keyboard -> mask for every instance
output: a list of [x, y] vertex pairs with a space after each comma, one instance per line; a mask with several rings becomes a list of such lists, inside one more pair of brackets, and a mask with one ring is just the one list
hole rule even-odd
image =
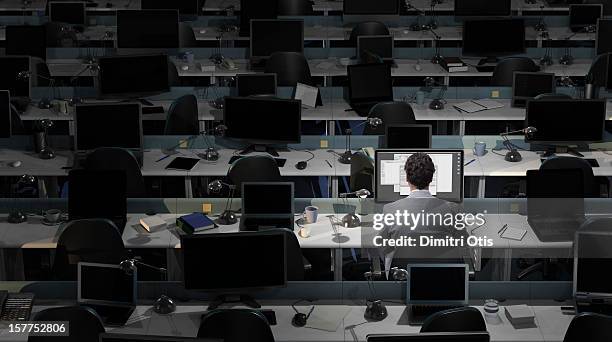
[[9, 293], [2, 291], [0, 302], [3, 301], [2, 306], [2, 310], [0, 316], [0, 321], [25, 321], [29, 320], [33, 306], [34, 294], [28, 293]]
[[[284, 167], [285, 163], [286, 163], [286, 159], [282, 158], [274, 158], [279, 168], [280, 167]], [[229, 161], [228, 164], [232, 164], [237, 160], [245, 157], [246, 156], [241, 156], [235, 155], [237, 156], [232, 156]]]
[[161, 114], [165, 113], [164, 107], [162, 106], [142, 106], [142, 113], [143, 115], [150, 114]]
[[409, 323], [414, 324], [421, 324], [431, 315], [441, 311], [458, 308], [462, 306], [452, 305], [410, 305], [410, 316]]

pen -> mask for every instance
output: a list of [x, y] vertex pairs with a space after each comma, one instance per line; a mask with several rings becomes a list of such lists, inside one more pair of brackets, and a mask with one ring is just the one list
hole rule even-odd
[[325, 162], [330, 166], [328, 167], [333, 168], [331, 164], [328, 160], [325, 160]]
[[167, 154], [169, 155], [166, 155], [155, 161], [158, 162], [159, 162], [169, 157], [171, 155]]
[[504, 225], [498, 232], [498, 235], [502, 233], [507, 227], [509, 225], [505, 224]]
[[354, 109], [353, 108], [349, 108], [344, 110], [346, 112], [354, 111]]
[[471, 160], [464, 164], [464, 166], [467, 166], [476, 160], [475, 158]]

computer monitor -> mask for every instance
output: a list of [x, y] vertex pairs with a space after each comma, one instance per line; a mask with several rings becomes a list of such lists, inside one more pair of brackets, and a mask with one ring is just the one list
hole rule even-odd
[[494, 1], [486, 0], [455, 0], [454, 7], [454, 16], [482, 16], [486, 17], [497, 16], [507, 16], [511, 15], [511, 0], [498, 0]]
[[179, 48], [179, 19], [177, 10], [117, 10], [117, 48]]
[[46, 60], [47, 35], [45, 26], [39, 25], [26, 25], [20, 26], [8, 25], [5, 30], [6, 34], [6, 55], [13, 56], [26, 56], [37, 57]]
[[224, 342], [220, 339], [206, 338], [204, 339], [192, 337], [159, 336], [149, 335], [138, 335], [130, 333], [129, 334], [123, 333], [103, 333], [99, 335], [99, 342]]
[[432, 126], [425, 124], [393, 124], [389, 125], [386, 125], [385, 139], [382, 148], [402, 149], [404, 148], [423, 149], [431, 148], [432, 138]]
[[604, 17], [608, 17], [612, 16], [612, 0], [583, 0], [584, 5], [585, 4], [602, 4], [603, 6], [603, 15]]
[[179, 15], [187, 15], [191, 16], [198, 15], [199, 11], [198, 4], [198, 0], [175, 0], [171, 1], [165, 0], [141, 0], [141, 9], [146, 10], [155, 9], [159, 9], [178, 10]]
[[583, 30], [594, 31], [598, 19], [602, 17], [603, 13], [603, 8], [601, 4], [573, 4], [569, 6], [569, 18], [570, 22], [569, 27], [575, 32]]
[[[249, 294], [255, 291], [266, 289], [284, 287], [287, 282], [286, 245], [284, 232], [275, 230], [267, 230], [258, 232], [223, 233], [185, 235], [181, 236], [181, 247], [183, 254], [183, 265], [184, 285], [186, 290], [198, 290], [221, 295], [241, 295], [241, 301], [246, 301]], [[210, 305], [214, 308], [224, 301], [224, 298], [219, 298]], [[235, 264], [237, 260], [241, 261], [239, 265]], [[252, 304], [255, 301], [249, 298]]]
[[512, 107], [525, 107], [527, 100], [532, 99], [541, 94], [546, 94], [555, 93], [556, 86], [554, 73], [530, 72], [513, 72], [513, 86]]
[[277, 82], [276, 73], [258, 73], [256, 74], [240, 74], [236, 75], [236, 87], [238, 96], [243, 97], [255, 95], [277, 95]]
[[427, 332], [425, 333], [403, 334], [371, 334], [366, 336], [366, 341], [369, 342], [490, 342], [490, 336], [488, 332]]
[[51, 22], [72, 24], [75, 25], [86, 25], [86, 9], [85, 2], [79, 1], [50, 1], [49, 4], [49, 21]]
[[12, 98], [30, 98], [31, 84], [30, 66], [31, 64], [29, 56], [4, 56], [0, 58], [0, 89], [5, 90], [9, 90]]
[[12, 134], [11, 106], [10, 99], [10, 92], [7, 90], [0, 90], [0, 138], [10, 138]]
[[389, 35], [363, 35], [357, 37], [357, 57], [360, 58], [364, 56], [364, 54], [369, 54], [377, 56], [381, 59], [385, 60], [389, 60], [393, 59], [393, 36]]
[[574, 243], [573, 293], [574, 297], [601, 298], [612, 298], [612, 282], [602, 280], [602, 272], [604, 272], [612, 267], [612, 253], [609, 246], [612, 244], [612, 235], [610, 231], [582, 231], [580, 230], [576, 232]]
[[388, 101], [393, 101], [393, 90], [391, 72], [391, 67], [387, 64], [379, 63], [377, 64], [370, 64], [350, 65], [347, 67], [348, 77], [348, 100], [351, 105], [363, 103], [372, 103]]
[[118, 264], [107, 264], [83, 262], [78, 262], [78, 282], [77, 299], [79, 303], [96, 304], [124, 304], [126, 305], [135, 304], [137, 299], [137, 270], [133, 270], [131, 274], [126, 273]]
[[142, 138], [141, 105], [138, 103], [103, 103], [101, 104], [80, 104], [76, 106], [74, 121], [74, 127], [75, 131], [74, 140], [74, 144], [76, 152], [82, 152], [91, 151], [101, 147], [116, 147], [135, 150], [141, 153], [142, 149]]
[[486, 57], [486, 61], [497, 62], [496, 57], [521, 54], [525, 52], [525, 24], [523, 19], [481, 19], [476, 20], [465, 20], [463, 27], [463, 43], [462, 52], [463, 56]]
[[609, 38], [612, 36], [612, 19], [599, 19], [597, 22], [596, 54], [599, 55], [612, 52], [612, 39]]
[[607, 90], [611, 90], [612, 88], [612, 58], [609, 54], [607, 60], [606, 82], [606, 86]]
[[433, 304], [456, 305], [467, 305], [469, 298], [469, 272], [468, 265], [464, 264], [409, 264], [406, 269], [408, 274], [407, 279], [407, 304]]
[[294, 52], [303, 53], [304, 47], [304, 21], [295, 19], [255, 19], [251, 20], [250, 41], [250, 55], [251, 59], [256, 59], [267, 58], [275, 52]]
[[461, 202], [463, 199], [463, 164], [464, 154], [463, 150], [423, 149], [377, 149], [375, 152], [375, 175], [376, 185], [375, 194], [377, 202], [393, 202], [409, 195], [410, 191], [404, 169], [405, 163], [408, 157], [415, 153], [420, 152], [428, 154], [431, 158], [435, 166], [435, 172], [429, 188], [430, 193], [438, 198], [454, 202]]
[[[68, 196], [68, 208], [69, 220], [88, 219], [96, 218], [97, 219], [104, 218], [113, 221], [125, 219], [127, 214], [126, 177], [125, 172], [118, 170], [98, 170], [74, 169], [69, 172], [68, 178], [70, 186]], [[95, 193], [95, 202], [91, 197]]]
[[225, 97], [224, 121], [227, 129], [224, 137], [243, 140], [254, 145], [250, 146], [240, 153], [245, 154], [255, 151], [265, 151], [273, 155], [278, 156], [277, 152], [271, 147], [264, 145], [295, 143], [299, 143], [301, 139], [301, 101], [287, 99], [243, 97]]
[[[266, 215], [264, 216], [277, 215], [294, 215], [294, 188], [292, 182], [246, 182], [242, 184], [242, 214], [251, 216]], [[262, 197], [267, 200], [262, 201]]]
[[525, 141], [534, 144], [557, 145], [569, 145], [584, 144], [602, 141], [606, 114], [606, 100], [564, 99], [543, 99], [541, 100], [531, 100], [527, 102], [526, 119], [526, 126], [536, 127], [537, 131], [530, 135], [526, 136]]
[[343, 21], [346, 23], [354, 23], [366, 21], [386, 21], [396, 19], [398, 18], [400, 9], [399, 0], [382, 0], [378, 1], [364, 0], [348, 0], [343, 2]]
[[240, 28], [239, 35], [245, 37], [249, 36], [251, 27], [250, 22], [254, 19], [276, 19], [278, 10], [278, 0], [261, 0], [257, 1], [247, 0], [240, 0]]
[[157, 55], [117, 56], [99, 58], [98, 88], [99, 92], [103, 97], [117, 98], [123, 98], [128, 97], [135, 98], [162, 93], [170, 91], [169, 78], [168, 73], [169, 63], [167, 55], [163, 54]]

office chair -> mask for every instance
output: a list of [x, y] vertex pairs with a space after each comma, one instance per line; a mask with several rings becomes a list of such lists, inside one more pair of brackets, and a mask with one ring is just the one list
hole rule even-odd
[[374, 185], [373, 187], [374, 171], [374, 164], [372, 160], [366, 155], [362, 152], [358, 152], [353, 154], [350, 165], [350, 175], [349, 184], [350, 192], [357, 191], [361, 189], [366, 189], [373, 193]]
[[168, 82], [170, 86], [170, 87], [175, 86], [179, 86], [180, 84], [180, 78], [178, 72], [178, 70], [176, 66], [172, 60], [168, 58]]
[[263, 314], [257, 311], [248, 309], [218, 309], [204, 315], [202, 319], [197, 335], [198, 338], [219, 338], [226, 342], [242, 342], [246, 341], [253, 342], [274, 342], [274, 337], [269, 324]]
[[286, 251], [287, 273], [287, 281], [304, 281], [306, 278], [306, 274], [312, 267], [304, 257], [298, 240], [296, 234], [291, 229], [281, 228], [280, 231], [284, 234], [286, 242]]
[[607, 63], [608, 59], [611, 54], [610, 53], [606, 53], [597, 56], [593, 61], [588, 73], [585, 77], [585, 79], [590, 81], [589, 83], [593, 84], [597, 87], [602, 87], [606, 85], [607, 79], [606, 81], [607, 69]]
[[237, 160], [233, 163], [228, 171], [227, 177], [232, 185], [236, 186], [234, 194], [235, 197], [241, 197], [241, 187], [243, 182], [276, 182], [281, 181], [281, 174], [276, 161], [271, 157], [263, 155], [257, 155], [255, 156], [248, 156]]
[[563, 342], [580, 342], [584, 341], [595, 342], [603, 342], [612, 341], [612, 316], [608, 316], [594, 313], [583, 313], [574, 317], [570, 323], [566, 332]]
[[431, 315], [425, 320], [420, 330], [421, 333], [428, 332], [481, 332], [479, 331], [486, 332], [487, 330], [485, 321], [481, 313], [478, 309], [471, 307], [463, 307], [441, 311]]
[[301, 16], [314, 15], [313, 7], [313, 2], [309, 0], [278, 0], [277, 6], [278, 16]]
[[57, 307], [45, 309], [39, 312], [34, 316], [33, 321], [66, 321], [69, 325], [69, 336], [28, 336], [28, 342], [98, 342], [99, 334], [106, 331], [97, 313], [93, 309], [81, 306], [66, 306], [64, 307]]
[[75, 32], [66, 24], [54, 22], [49, 22], [45, 24], [45, 28], [47, 33], [47, 39], [46, 39], [48, 47], [63, 47], [61, 48], [77, 47], [78, 43], [78, 39]]
[[583, 175], [584, 197], [587, 198], [592, 198], [607, 197], [609, 185], [606, 177], [600, 180], [594, 176], [593, 170], [590, 164], [585, 160], [581, 158], [568, 156], [558, 156], [545, 160], [540, 166], [540, 170], [553, 169], [580, 169]]
[[375, 127], [368, 125], [365, 126], [363, 134], [366, 135], [386, 135], [386, 125], [403, 124], [412, 124], [416, 123], [415, 115], [411, 106], [405, 102], [396, 101], [394, 102], [382, 102], [377, 104], [372, 107], [367, 117], [376, 117], [382, 119], [382, 124]]
[[197, 135], [199, 131], [198, 110], [198, 104], [197, 99], [193, 94], [189, 94], [180, 97], [173, 101], [168, 111], [165, 124], [164, 133], [166, 135]]
[[179, 22], [179, 44], [180, 48], [186, 48], [197, 47], [197, 41], [192, 27], [188, 24], [184, 22]]
[[359, 36], [376, 35], [391, 35], [388, 29], [384, 23], [375, 21], [369, 21], [360, 23], [353, 27], [349, 39], [351, 46], [357, 46], [357, 40]]
[[142, 175], [140, 166], [136, 158], [132, 152], [126, 149], [113, 147], [103, 147], [95, 150], [87, 155], [85, 165], [87, 170], [121, 170], [125, 172], [126, 176], [126, 193], [128, 198], [141, 198], [146, 197], [146, 191], [144, 179]]
[[[112, 264], [118, 264], [125, 259], [126, 253], [122, 237], [114, 223], [106, 219], [83, 219], [68, 222], [65, 226], [57, 242], [56, 253], [53, 263], [52, 272], [56, 280], [75, 281], [77, 278], [77, 266], [78, 262], [90, 262]], [[92, 205], [105, 205], [102, 203], [98, 203], [92, 202]]]
[[23, 135], [27, 134], [25, 127], [21, 118], [16, 109], [12, 105], [11, 108], [11, 134], [14, 135]]
[[51, 82], [50, 83], [51, 76], [50, 71], [47, 64], [42, 58], [36, 57], [31, 57], [31, 70], [33, 70], [31, 79], [32, 87], [49, 87]]
[[490, 84], [493, 86], [506, 86], [511, 87], [513, 84], [513, 72], [538, 72], [540, 69], [531, 58], [523, 57], [510, 57], [502, 60], [496, 65], [492, 75]]
[[284, 86], [295, 87], [297, 82], [309, 85], [315, 86], [311, 73], [307, 59], [302, 53], [292, 52], [275, 52], [268, 59], [265, 66], [265, 73], [277, 73], [277, 86]]
[[560, 93], [544, 93], [546, 94], [541, 94], [536, 96], [534, 99], [537, 100], [542, 100], [547, 99], [545, 100], [554, 99], [569, 99], [573, 98], [569, 95]]

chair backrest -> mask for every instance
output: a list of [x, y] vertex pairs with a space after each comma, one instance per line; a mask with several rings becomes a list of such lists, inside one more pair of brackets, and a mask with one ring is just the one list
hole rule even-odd
[[173, 101], [168, 111], [165, 124], [164, 133], [166, 135], [195, 135], [199, 132], [198, 109], [198, 104], [197, 99], [193, 94], [189, 94], [180, 97]]
[[65, 307], [58, 307], [45, 309], [37, 313], [34, 317], [33, 321], [64, 321], [69, 322], [69, 336], [32, 336], [28, 337], [28, 342], [99, 342], [99, 334], [104, 332], [105, 330], [100, 318], [92, 309], [81, 306], [67, 306]]
[[303, 54], [295, 52], [274, 52], [269, 58], [266, 63], [265, 70], [266, 73], [275, 73], [277, 76], [277, 85], [293, 87], [298, 83], [309, 84], [307, 85], [315, 86], [307, 60]]
[[366, 189], [373, 193], [374, 164], [370, 158], [363, 153], [359, 152], [352, 155], [350, 166], [350, 175], [349, 186], [351, 192], [357, 191], [361, 189]]
[[255, 156], [249, 156], [239, 159], [232, 164], [228, 172], [227, 176], [232, 185], [236, 185], [235, 196], [240, 197], [242, 184], [244, 182], [276, 182], [281, 181], [280, 171], [276, 162], [273, 158], [263, 155], [259, 155]]
[[193, 28], [188, 24], [180, 21], [179, 26], [179, 47], [183, 48], [197, 47], [197, 42]]
[[402, 102], [381, 102], [372, 107], [368, 116], [380, 118], [383, 124], [376, 127], [372, 127], [367, 124], [364, 129], [364, 135], [385, 135], [385, 129], [387, 125], [404, 124], [411, 124], [416, 123], [415, 115], [413, 109], [408, 103]]
[[592, 81], [586, 83], [591, 83], [597, 86], [602, 87], [606, 85], [607, 79], [606, 80], [607, 72], [607, 67], [608, 59], [612, 54], [610, 53], [606, 53], [597, 56], [592, 63], [592, 64], [586, 77], [586, 79]]
[[13, 106], [11, 104], [11, 134], [14, 135], [23, 135], [27, 134], [26, 130], [20, 115], [18, 114], [17, 109]]
[[391, 35], [388, 29], [384, 23], [376, 21], [369, 21], [360, 23], [353, 27], [350, 36], [349, 41], [352, 47], [357, 45], [357, 40], [359, 36], [376, 35]]
[[565, 156], [558, 156], [545, 160], [540, 166], [540, 170], [561, 169], [578, 169], [582, 171], [583, 178], [584, 194], [585, 198], [599, 197], [599, 191], [591, 165], [583, 159], [575, 157]]
[[513, 86], [513, 72], [538, 72], [540, 69], [531, 58], [523, 57], [511, 57], [501, 60], [495, 67], [491, 80], [491, 86]]
[[36, 57], [31, 57], [31, 70], [33, 71], [33, 75], [31, 79], [32, 85], [34, 87], [46, 87], [50, 86], [51, 80], [50, 82], [51, 76], [50, 71], [47, 64], [42, 58]]
[[286, 252], [287, 274], [287, 281], [302, 281], [305, 279], [304, 264], [304, 260], [300, 245], [296, 235], [292, 230], [283, 228], [278, 230], [283, 232], [286, 242]]
[[424, 322], [421, 328], [420, 332], [487, 332], [485, 320], [478, 309], [471, 307], [462, 307], [438, 312], [428, 317]]
[[84, 219], [80, 220], [75, 220], [67, 223], [58, 240], [56, 249], [56, 253], [52, 269], [56, 280], [77, 280], [77, 266], [78, 262], [89, 262], [113, 264], [119, 264], [125, 257], [125, 248], [122, 237], [114, 223], [106, 219]]
[[309, 0], [278, 0], [277, 6], [278, 15], [283, 16], [298, 16], [313, 15], [314, 13], [312, 6], [314, 3]]
[[180, 81], [177, 67], [171, 59], [168, 59], [168, 81], [170, 86], [178, 86], [180, 85]]
[[536, 100], [553, 99], [569, 99], [573, 98], [569, 95], [560, 93], [546, 93], [544, 94], [537, 95], [534, 99]]
[[126, 176], [126, 193], [128, 198], [141, 198], [146, 196], [146, 190], [144, 180], [141, 171], [140, 166], [136, 158], [132, 152], [123, 148], [109, 147], [103, 147], [95, 150], [87, 155], [85, 166], [89, 170], [120, 170], [125, 172]]
[[197, 335], [198, 338], [216, 338], [223, 339], [224, 342], [241, 342], [245, 341], [254, 342], [274, 342], [274, 337], [270, 327], [265, 317], [261, 313], [254, 310], [246, 309], [219, 309], [206, 314], [202, 320]]
[[580, 342], [584, 341], [595, 342], [603, 342], [612, 341], [612, 317], [594, 313], [583, 313], [574, 317], [570, 323], [566, 332], [563, 342]]

